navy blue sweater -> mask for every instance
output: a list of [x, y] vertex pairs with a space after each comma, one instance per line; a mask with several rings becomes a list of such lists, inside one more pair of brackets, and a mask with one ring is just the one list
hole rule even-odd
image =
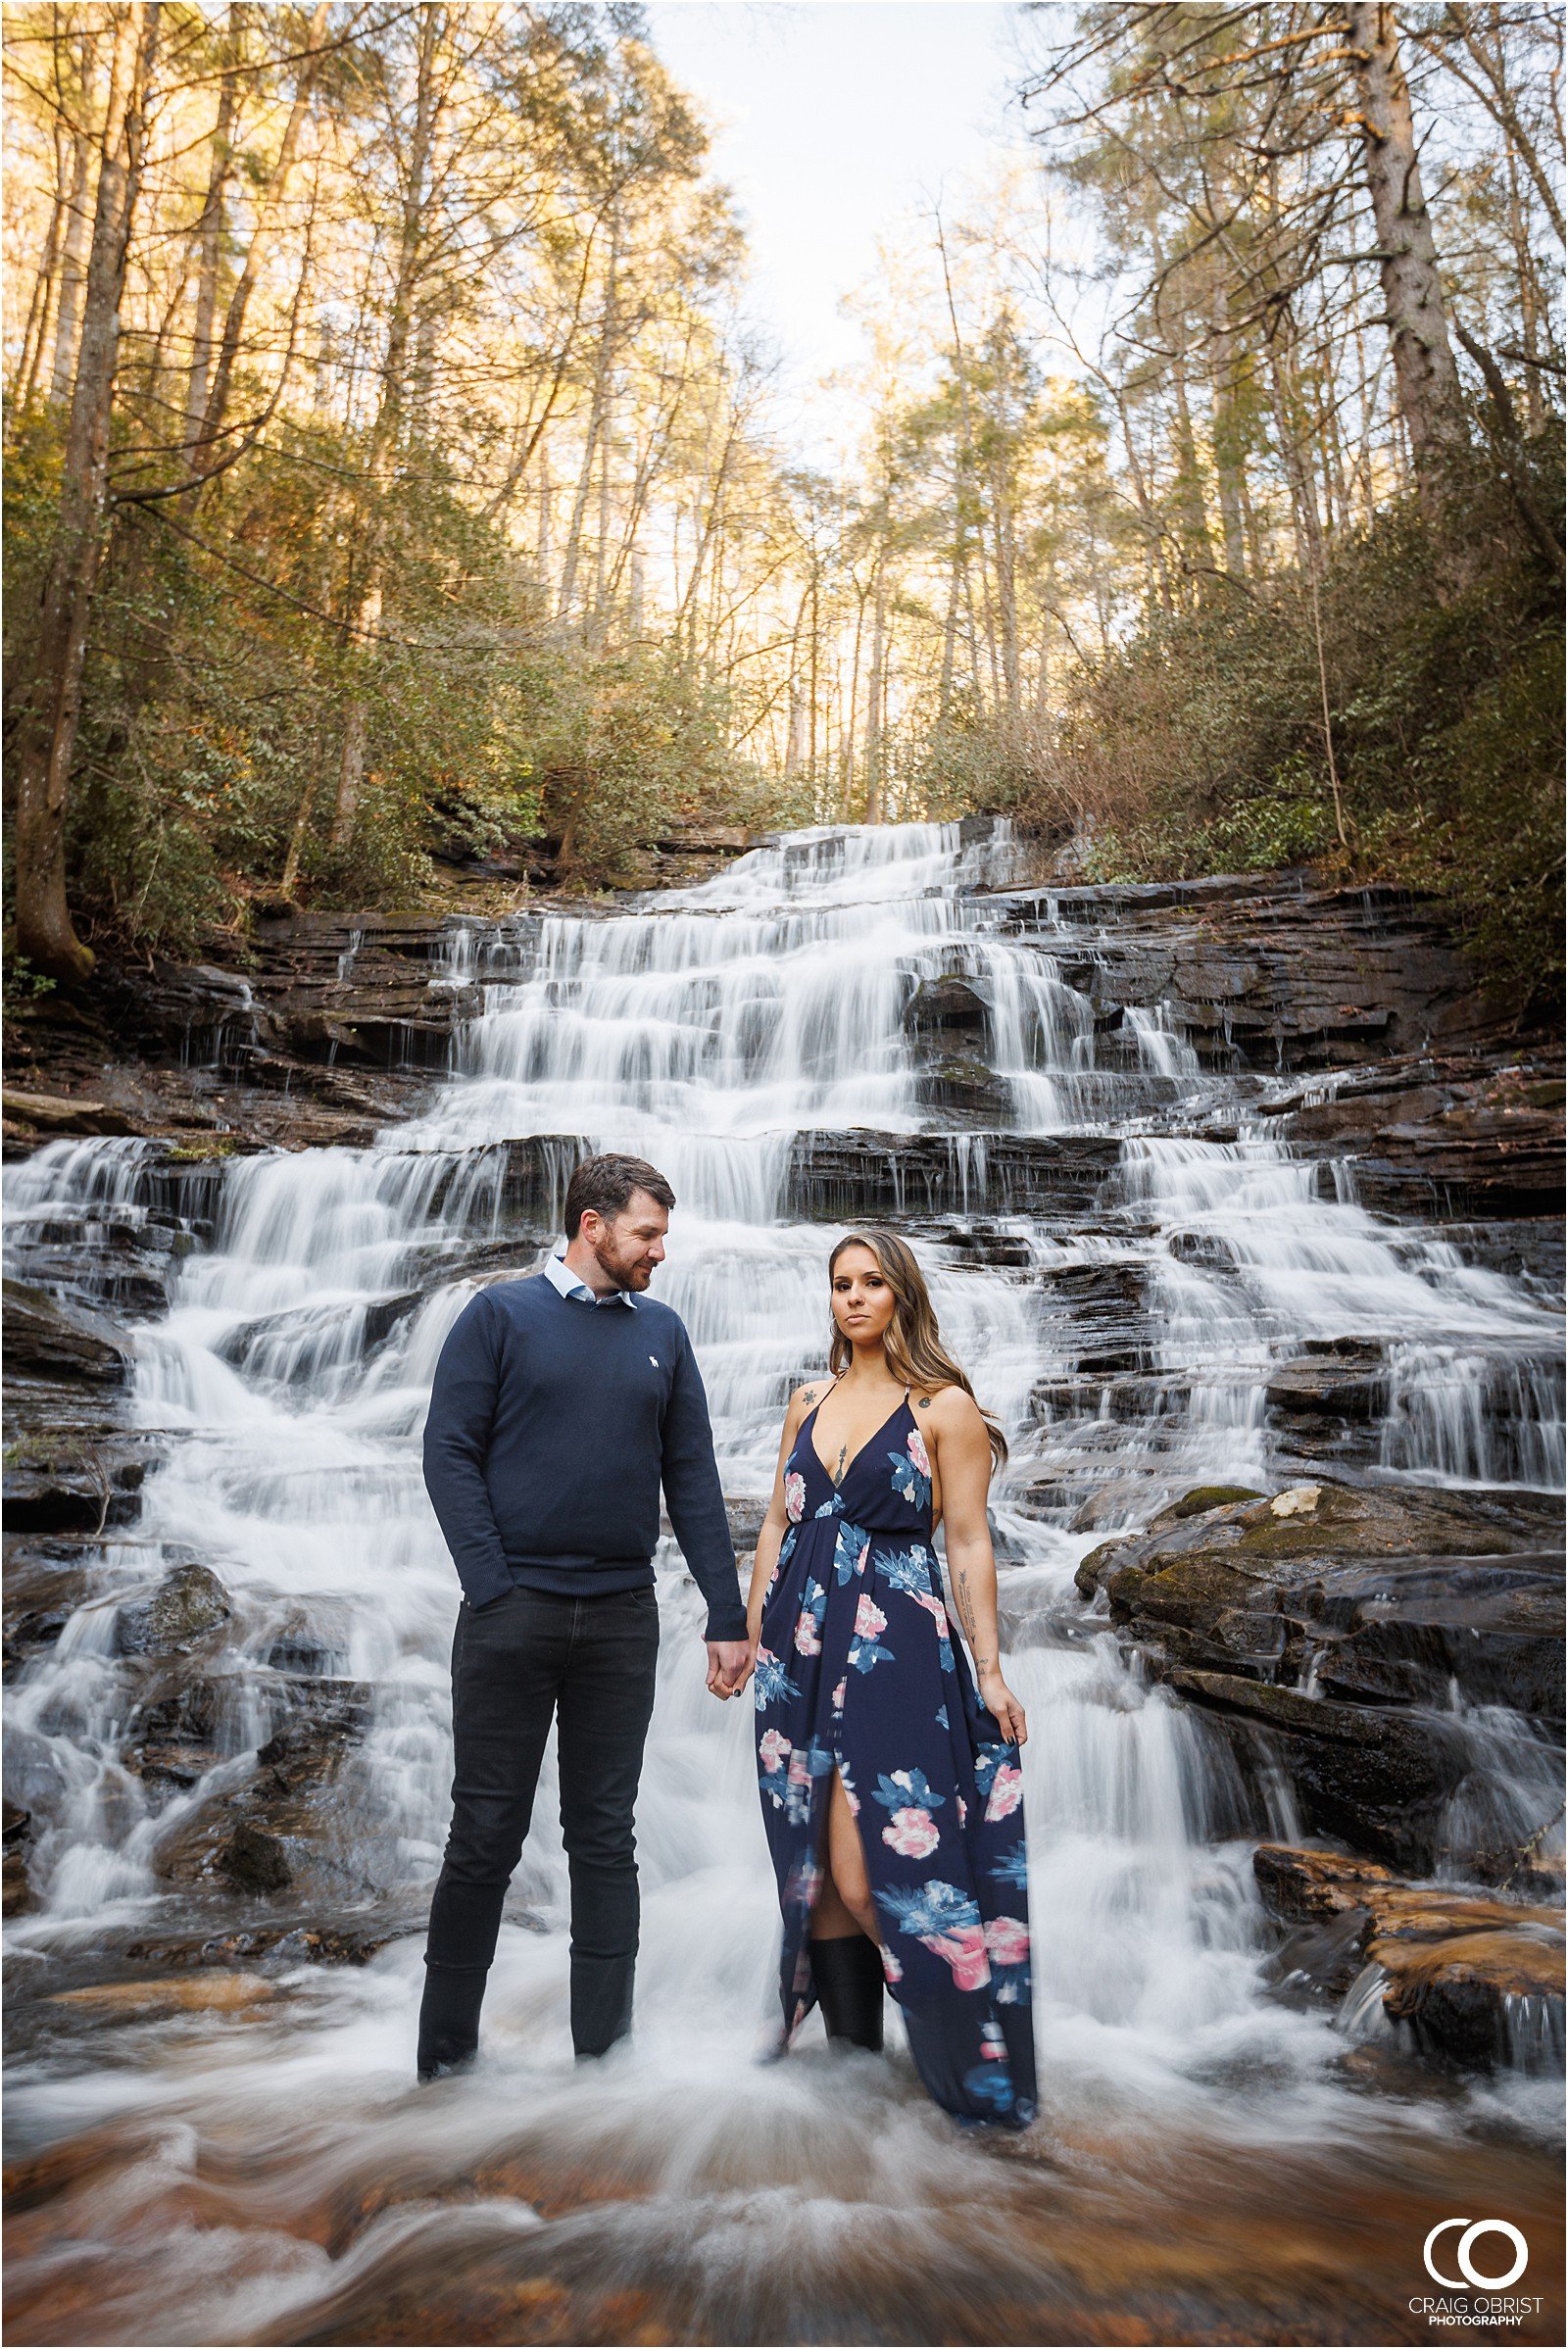
[[741, 1639], [747, 1630], [703, 1385], [684, 1324], [670, 1308], [643, 1294], [632, 1306], [591, 1306], [564, 1297], [542, 1276], [487, 1287], [463, 1309], [446, 1340], [436, 1370], [423, 1442], [424, 1480], [469, 1604], [481, 1605], [520, 1584], [571, 1596], [649, 1586], [660, 1528], [661, 1480], [677, 1541], [709, 1604], [708, 1639]]

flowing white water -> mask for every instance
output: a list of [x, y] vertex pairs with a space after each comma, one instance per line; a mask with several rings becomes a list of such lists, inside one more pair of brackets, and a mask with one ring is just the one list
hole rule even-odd
[[[985, 1072], [958, 1068], [992, 1142], [1115, 1136], [1097, 1194], [1058, 1212], [1048, 1171], [1027, 1215], [936, 1214], [914, 1235], [948, 1338], [1015, 1443], [995, 1506], [1015, 1675], [1035, 1731], [1026, 1752], [1039, 2031], [1048, 2127], [1093, 2112], [1258, 2142], [1343, 2138], [1374, 2124], [1333, 2080], [1343, 2038], [1265, 1996], [1244, 1801], [1192, 1716], [1131, 1669], [1070, 1584], [1085, 1549], [1187, 1483], [1296, 1479], [1264, 1410], [1270, 1370], [1314, 1339], [1361, 1342], [1388, 1367], [1390, 1414], [1370, 1449], [1386, 1475], [1543, 1485], [1561, 1475], [1545, 1383], [1552, 1322], [1538, 1303], [1427, 1234], [1377, 1222], [1249, 1119], [1249, 1087], [1204, 1072], [1163, 1006], [1099, 1034], [1091, 998], [1060, 975], [1086, 958], [1082, 934], [1008, 936], [982, 886], [1011, 877], [1007, 836], [912, 826], [807, 835], [750, 856], [706, 887], [603, 915], [525, 917], [454, 935], [451, 975], [483, 983], [483, 1007], [420, 1119], [386, 1130], [374, 1148], [270, 1154], [226, 1165], [212, 1242], [184, 1260], [168, 1316], [137, 1327], [136, 1416], [177, 1435], [130, 1539], [105, 1548], [92, 1598], [13, 1696], [11, 1783], [38, 1823], [43, 1909], [11, 1936], [23, 1968], [172, 1911], [159, 1857], [217, 1788], [241, 1780], [283, 1706], [290, 1651], [368, 1690], [369, 1727], [345, 1768], [314, 1895], [318, 1913], [404, 1899], [411, 1925], [434, 1876], [446, 1823], [453, 1575], [419, 1481], [417, 1440], [438, 1347], [477, 1278], [533, 1269], [547, 1225], [519, 1236], [507, 1194], [508, 1140], [552, 1135], [541, 1179], [558, 1197], [578, 1145], [633, 1148], [666, 1169], [680, 1200], [658, 1292], [688, 1320], [708, 1383], [727, 1493], [758, 1502], [769, 1486], [783, 1395], [824, 1359], [826, 1226], [790, 1219], [798, 1134], [905, 1136], [955, 1124], [905, 1017], [921, 983], [964, 976], [989, 1007]], [[564, 2031], [564, 1874], [552, 1783], [542, 1787], [486, 2014], [490, 2073], [441, 2092], [435, 2124], [406, 2118], [420, 1939], [407, 1930], [361, 1974], [300, 1977], [286, 2033], [265, 2025], [209, 2037], [175, 2064], [39, 2060], [15, 2092], [44, 2134], [113, 2114], [222, 2112], [227, 2128], [272, 2131], [291, 2113], [336, 2148], [411, 2126], [472, 2148], [521, 2093], [552, 2115], [566, 2157], [635, 2142], [670, 2190], [707, 2176], [727, 2131], [793, 2148], [752, 2181], [781, 2195], [770, 2256], [784, 2262], [801, 2194], [832, 2197], [846, 2140], [879, 2178], [888, 2129], [907, 2162], [953, 2180], [977, 2156], [950, 2145], [903, 2071], [846, 2081], [806, 2062], [759, 2072], [749, 2058], [768, 2006], [775, 1913], [757, 1814], [747, 1718], [702, 1693], [697, 1597], [667, 1544], [660, 1579], [666, 1640], [638, 1823], [647, 1913], [636, 2047], [572, 2096]], [[216, 1772], [160, 1808], [122, 1758], [129, 1684], [114, 1653], [115, 1608], [190, 1555], [213, 1567], [233, 1602]], [[138, 1145], [53, 1144], [10, 1176], [7, 1204], [23, 1272], [40, 1234], [136, 1218]], [[1075, 1277], [1124, 1284], [1136, 1324], [1129, 1358], [1102, 1370], [1060, 1297]], [[1514, 1820], [1508, 1718], [1488, 1723], [1469, 1798]], [[206, 2273], [173, 2339], [248, 2324], [240, 2288]], [[952, 1206], [987, 1213], [988, 1141], [954, 1130]], [[279, 2256], [268, 2307], [319, 2292], [325, 2272]], [[1207, 1141], [1191, 1129], [1223, 1113], [1239, 1138]], [[963, 1063], [962, 1030], [935, 1049]]]

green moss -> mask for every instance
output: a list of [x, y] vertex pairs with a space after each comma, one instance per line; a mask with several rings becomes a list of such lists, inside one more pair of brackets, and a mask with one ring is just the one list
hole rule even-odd
[[1079, 1565], [1074, 1576], [1075, 1587], [1085, 1597], [1092, 1597], [1099, 1587], [1099, 1574], [1108, 1565], [1123, 1545], [1119, 1540], [1113, 1540], [1102, 1543], [1090, 1552]]
[[1336, 1544], [1326, 1534], [1323, 1518], [1318, 1512], [1301, 1516], [1276, 1519], [1271, 1516], [1261, 1523], [1247, 1528], [1243, 1533], [1241, 1548], [1250, 1559], [1284, 1558], [1319, 1553]]
[[239, 1150], [239, 1139], [231, 1135], [215, 1135], [197, 1140], [172, 1145], [167, 1152], [170, 1163], [201, 1163], [228, 1158]]
[[1213, 1485], [1192, 1489], [1170, 1506], [1166, 1514], [1173, 1519], [1187, 1519], [1225, 1505], [1263, 1498], [1262, 1494], [1253, 1489], [1231, 1485]]
[[1107, 1575], [1104, 1585], [1113, 1612], [1120, 1618], [1139, 1611], [1146, 1586], [1152, 1578], [1145, 1568], [1129, 1564]]
[[1193, 1629], [1208, 1627], [1225, 1610], [1249, 1611], [1258, 1603], [1257, 1580], [1229, 1549], [1223, 1555], [1201, 1551], [1181, 1556], [1156, 1572], [1144, 1572], [1136, 1596], [1139, 1613]]

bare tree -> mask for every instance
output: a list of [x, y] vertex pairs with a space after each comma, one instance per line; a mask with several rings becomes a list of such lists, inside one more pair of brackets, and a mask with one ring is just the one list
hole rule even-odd
[[1394, 10], [1387, 0], [1351, 0], [1347, 10], [1346, 32], [1359, 93], [1364, 167], [1377, 231], [1379, 267], [1400, 406], [1418, 473], [1429, 477], [1435, 463], [1465, 438], [1464, 416], [1430, 216], [1424, 199], [1410, 94], [1401, 60]]
[[66, 983], [85, 978], [94, 957], [75, 933], [66, 899], [65, 830], [92, 602], [104, 537], [110, 428], [128, 244], [138, 197], [146, 131], [146, 106], [162, 29], [159, 0], [121, 0], [114, 12], [110, 82], [55, 544], [42, 595], [35, 652], [19, 717], [17, 748], [16, 885], [18, 949], [39, 970]]

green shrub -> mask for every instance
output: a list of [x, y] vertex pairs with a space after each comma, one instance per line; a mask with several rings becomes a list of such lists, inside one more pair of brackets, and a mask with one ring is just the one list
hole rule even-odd
[[731, 771], [721, 697], [673, 657], [627, 651], [560, 664], [532, 733], [533, 761], [540, 776], [545, 826], [560, 839], [561, 877], [567, 886], [587, 888], [633, 884], [647, 877], [646, 848], [671, 826], [727, 808], [726, 785]]

